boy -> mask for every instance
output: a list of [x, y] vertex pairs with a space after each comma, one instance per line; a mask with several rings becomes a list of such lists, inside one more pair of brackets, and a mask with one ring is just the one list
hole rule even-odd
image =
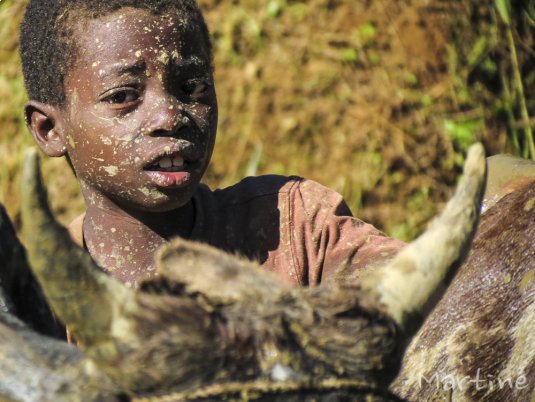
[[73, 238], [86, 247], [95, 261], [112, 275], [134, 287], [141, 277], [154, 274], [154, 251], [175, 235], [199, 241], [257, 260], [265, 269], [275, 272], [284, 282], [303, 285], [317, 284], [329, 276], [334, 277], [345, 267], [351, 272], [380, 263], [394, 255], [404, 243], [386, 237], [371, 226], [354, 218], [340, 196], [314, 182], [294, 177], [266, 176], [246, 179], [232, 187], [214, 192], [199, 184], [209, 162], [215, 141], [217, 118], [217, 103], [212, 71], [212, 47], [202, 14], [194, 0], [69, 0], [30, 0], [21, 29], [21, 51], [25, 81], [30, 99], [25, 108], [27, 125], [40, 148], [49, 156], [66, 156], [78, 179], [87, 207], [86, 213], [70, 225]]

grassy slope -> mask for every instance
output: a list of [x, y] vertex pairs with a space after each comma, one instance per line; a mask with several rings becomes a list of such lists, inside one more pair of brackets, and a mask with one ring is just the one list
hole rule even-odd
[[[458, 73], [462, 51], [450, 43], [455, 33], [463, 32], [457, 20], [461, 14], [445, 1], [412, 0], [356, 2], [352, 0], [246, 0], [236, 1], [200, 0], [214, 37], [217, 87], [220, 104], [219, 136], [213, 162], [205, 180], [213, 187], [229, 186], [245, 175], [271, 173], [300, 175], [314, 179], [342, 193], [358, 216], [374, 223], [394, 236], [408, 239], [420, 231], [450, 193], [459, 169], [460, 149], [475, 138], [484, 139], [492, 153], [503, 149], [507, 143], [504, 131], [492, 136], [484, 127], [481, 108], [461, 93], [467, 78]], [[0, 4], [0, 128], [0, 156], [3, 168], [0, 174], [0, 201], [5, 202], [12, 215], [18, 216], [17, 180], [22, 151], [31, 141], [21, 123], [21, 109], [24, 99], [16, 49], [16, 29], [25, 1], [3, 0]], [[48, 160], [45, 169], [54, 207], [65, 223], [84, 208], [74, 183], [63, 160]]]

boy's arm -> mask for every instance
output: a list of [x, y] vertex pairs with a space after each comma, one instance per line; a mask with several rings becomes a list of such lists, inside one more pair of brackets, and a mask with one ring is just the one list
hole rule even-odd
[[311, 285], [333, 281], [343, 281], [357, 277], [362, 273], [383, 264], [394, 256], [406, 243], [390, 238], [371, 225], [353, 217], [349, 208], [340, 195], [334, 191], [310, 180], [301, 180], [291, 193], [289, 215], [292, 229], [289, 234], [298, 265], [306, 284]]

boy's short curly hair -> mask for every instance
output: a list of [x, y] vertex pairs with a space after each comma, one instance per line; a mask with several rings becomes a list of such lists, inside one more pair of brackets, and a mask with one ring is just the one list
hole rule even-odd
[[104, 16], [125, 7], [132, 7], [146, 10], [157, 15], [167, 12], [176, 12], [191, 24], [199, 28], [211, 57], [212, 53], [212, 47], [208, 29], [201, 11], [195, 0], [30, 0], [26, 10], [20, 30], [20, 49], [25, 85], [30, 99], [57, 106], [63, 105], [65, 98], [64, 78], [76, 60], [76, 44], [73, 38], [74, 27], [83, 19], [87, 20]]

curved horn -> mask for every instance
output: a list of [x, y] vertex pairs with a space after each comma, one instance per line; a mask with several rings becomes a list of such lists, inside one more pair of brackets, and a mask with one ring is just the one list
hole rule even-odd
[[31, 267], [42, 287], [46, 297], [56, 315], [66, 324], [85, 348], [96, 347], [100, 349], [100, 358], [113, 358], [117, 352], [114, 340], [120, 338], [124, 341], [131, 338], [129, 321], [124, 318], [124, 312], [136, 309], [133, 291], [107, 275], [93, 262], [88, 253], [73, 243], [67, 230], [56, 222], [48, 206], [46, 191], [42, 183], [37, 152], [34, 148], [26, 154], [24, 165], [22, 188], [22, 204], [23, 234], [27, 248]]
[[481, 144], [475, 144], [469, 150], [462, 178], [454, 196], [448, 203], [444, 211], [432, 224], [427, 231], [401, 251], [391, 262], [365, 279], [364, 287], [377, 296], [389, 315], [408, 333], [416, 331], [426, 314], [440, 298], [445, 290], [446, 286], [453, 277], [458, 267], [468, 252], [478, 221], [481, 201], [484, 190], [486, 169], [485, 165], [484, 150]]

